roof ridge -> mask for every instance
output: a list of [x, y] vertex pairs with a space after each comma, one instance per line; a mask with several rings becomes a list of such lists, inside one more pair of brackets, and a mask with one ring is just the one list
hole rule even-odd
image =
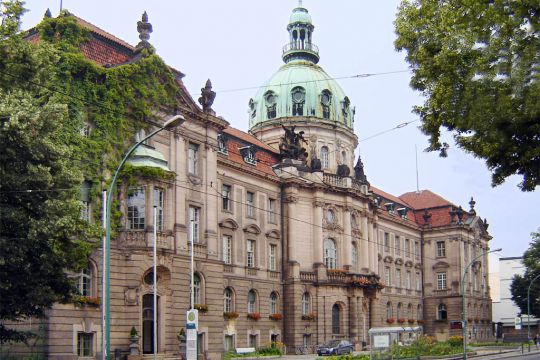
[[80, 25], [86, 28], [92, 32], [120, 45], [131, 51], [135, 50], [134, 46], [121, 39], [110, 33], [93, 24], [88, 21], [77, 16], [72, 13], [68, 13], [70, 14], [66, 16], [73, 16]]

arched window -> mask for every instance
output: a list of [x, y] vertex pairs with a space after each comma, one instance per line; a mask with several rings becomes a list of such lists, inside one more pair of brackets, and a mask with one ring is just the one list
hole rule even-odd
[[231, 288], [226, 288], [224, 291], [224, 312], [230, 312], [234, 311], [234, 303], [233, 292]]
[[359, 271], [358, 270], [358, 251], [357, 246], [355, 241], [354, 243], [353, 241], [351, 251], [352, 249], [351, 256], [351, 260], [352, 270], [355, 272]]
[[323, 118], [325, 119], [329, 119], [330, 117], [330, 112], [331, 98], [332, 100], [331, 93], [327, 90], [323, 90], [321, 94], [321, 104], [323, 112]]
[[322, 169], [326, 169], [329, 168], [329, 151], [328, 147], [324, 146], [322, 146], [320, 151], [321, 167]]
[[332, 333], [335, 334], [339, 334], [342, 332], [340, 331], [341, 325], [341, 310], [338, 304], [334, 304], [332, 308]]
[[341, 154], [341, 163], [346, 165], [347, 163], [347, 156], [346, 151], [342, 151]]
[[324, 242], [324, 259], [327, 269], [336, 269], [337, 267], [337, 254], [336, 245], [333, 239], [326, 239]]
[[407, 317], [410, 321], [411, 320], [413, 319], [413, 315], [412, 304], [409, 303], [407, 307]]
[[441, 303], [441, 304], [438, 305], [437, 314], [437, 319], [440, 320], [446, 320], [447, 318], [447, 309], [446, 305]]
[[296, 87], [291, 90], [292, 101], [292, 115], [295, 116], [303, 116], [304, 114], [305, 94], [305, 90], [301, 87]]
[[278, 297], [276, 292], [271, 292], [270, 297], [270, 314], [275, 314], [279, 312], [278, 309]]
[[393, 318], [393, 311], [391, 302], [387, 302], [386, 307], [386, 319], [388, 320]]
[[310, 295], [308, 292], [304, 292], [306, 293], [303, 293], [301, 303], [302, 301], [302, 315], [308, 315], [311, 311], [311, 306]]
[[257, 308], [256, 303], [257, 298], [256, 294], [254, 290], [250, 290], [248, 293], [247, 300], [248, 309], [248, 313], [255, 313]]
[[402, 319], [402, 303], [398, 303], [397, 306], [397, 319]]
[[276, 96], [274, 92], [270, 91], [267, 91], [264, 96], [266, 108], [267, 110], [267, 117], [268, 119], [272, 119], [276, 117]]
[[201, 295], [201, 279], [199, 275], [200, 274], [195, 273], [194, 276], [193, 282], [194, 290], [194, 304], [202, 304], [204, 303]]
[[89, 297], [93, 296], [93, 289], [92, 282], [93, 272], [90, 266], [84, 269], [78, 274], [77, 279], [76, 286], [78, 294]]
[[417, 306], [417, 320], [423, 320], [422, 307], [419, 303]]

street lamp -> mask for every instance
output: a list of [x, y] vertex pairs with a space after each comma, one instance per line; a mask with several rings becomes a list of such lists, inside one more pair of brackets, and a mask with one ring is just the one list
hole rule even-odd
[[528, 329], [528, 337], [529, 343], [531, 338], [530, 333], [530, 290], [532, 285], [534, 281], [540, 277], [540, 274], [538, 275], [530, 281], [530, 283], [528, 287], [527, 296], [527, 311]]
[[118, 177], [125, 163], [131, 154], [142, 144], [147, 140], [163, 130], [178, 126], [184, 122], [185, 118], [181, 115], [174, 115], [165, 122], [163, 126], [154, 131], [131, 147], [122, 160], [116, 170], [109, 186], [107, 195], [106, 216], [106, 236], [103, 257], [104, 255], [104, 269], [103, 292], [103, 306], [104, 312], [102, 329], [104, 333], [102, 356], [103, 359], [108, 360], [110, 359], [110, 235], [111, 231], [110, 227], [111, 219], [111, 211], [114, 188]]
[[465, 268], [461, 284], [462, 302], [462, 315], [463, 349], [464, 352], [463, 359], [467, 359], [467, 349], [466, 351], [467, 343], [467, 324], [466, 315], [465, 300], [466, 296], [465, 289], [465, 279], [468, 270], [473, 263], [479, 258], [489, 253], [503, 251], [499, 248], [497, 249], [491, 250], [483, 253], [477, 256], [473, 259], [471, 261]]

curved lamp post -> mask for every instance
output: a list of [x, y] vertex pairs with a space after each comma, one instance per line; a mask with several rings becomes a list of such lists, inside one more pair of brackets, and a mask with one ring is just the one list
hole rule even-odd
[[497, 249], [491, 250], [483, 253], [477, 256], [473, 259], [471, 261], [465, 268], [461, 284], [462, 302], [462, 316], [463, 350], [464, 352], [463, 359], [467, 359], [467, 324], [466, 315], [465, 300], [466, 296], [465, 289], [465, 278], [470, 267], [477, 259], [489, 253], [501, 251], [503, 249], [499, 248]]
[[104, 265], [103, 304], [104, 313], [103, 326], [104, 337], [103, 342], [103, 358], [107, 360], [111, 359], [110, 346], [110, 235], [111, 231], [110, 227], [111, 221], [111, 212], [113, 193], [117, 179], [125, 163], [131, 154], [144, 142], [158, 133], [166, 129], [181, 125], [186, 119], [181, 115], [174, 115], [165, 122], [163, 126], [154, 131], [131, 147], [122, 160], [116, 170], [109, 186], [107, 198], [106, 215], [106, 236], [104, 249]]
[[527, 332], [529, 343], [531, 338], [530, 333], [530, 290], [532, 285], [536, 279], [540, 278], [540, 274], [539, 274], [531, 280], [529, 286], [528, 285], [527, 298], [527, 308], [528, 332]]

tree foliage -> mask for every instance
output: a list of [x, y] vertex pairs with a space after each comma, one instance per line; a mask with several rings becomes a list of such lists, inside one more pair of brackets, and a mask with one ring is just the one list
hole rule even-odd
[[500, 185], [509, 175], [518, 174], [522, 176], [521, 190], [532, 191], [540, 184], [540, 2], [536, 0], [511, 1], [507, 0], [403, 0], [398, 12], [395, 24], [397, 34], [396, 49], [406, 51], [406, 58], [413, 71], [411, 86], [425, 96], [424, 104], [413, 109], [422, 119], [422, 131], [429, 136], [430, 144], [428, 151], [439, 150], [444, 157], [448, 145], [441, 140], [441, 129], [450, 131], [459, 147], [486, 161], [487, 166], [492, 172], [492, 186]]
[[512, 299], [520, 309], [523, 314], [527, 314], [527, 293], [530, 284], [530, 308], [531, 310], [530, 315], [537, 317], [540, 317], [540, 277], [534, 281], [535, 277], [540, 275], [540, 228], [538, 231], [531, 234], [533, 240], [530, 244], [529, 248], [525, 252], [523, 256], [523, 263], [526, 268], [524, 275], [515, 275], [510, 288], [512, 296]]

